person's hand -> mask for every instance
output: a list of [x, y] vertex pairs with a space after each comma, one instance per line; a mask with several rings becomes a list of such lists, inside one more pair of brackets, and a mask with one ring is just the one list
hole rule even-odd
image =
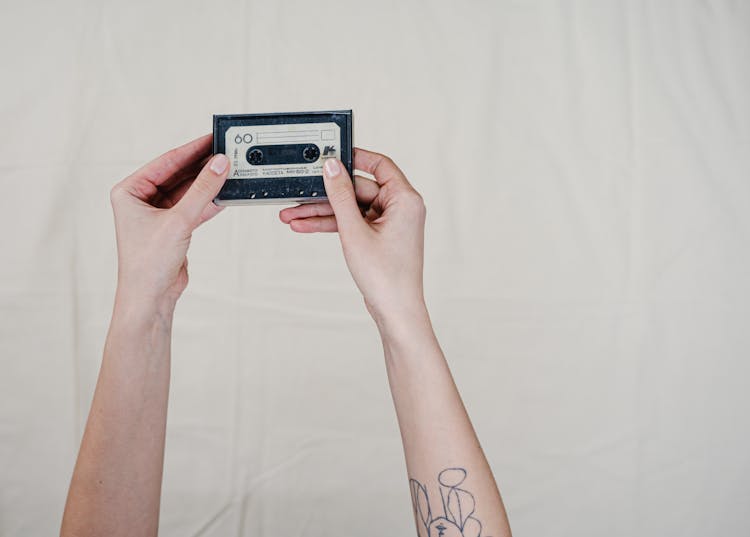
[[118, 299], [147, 306], [172, 307], [188, 283], [186, 256], [192, 233], [200, 224], [216, 215], [221, 209], [212, 202], [225, 181], [229, 168], [227, 156], [219, 154], [210, 158], [212, 135], [209, 134], [174, 149], [157, 158], [114, 186], [111, 191], [111, 201], [114, 212], [118, 255]]
[[356, 175], [353, 183], [342, 162], [332, 159], [327, 160], [324, 167], [324, 179], [328, 202], [301, 205], [284, 209], [280, 213], [280, 219], [295, 231], [305, 233], [338, 231], [348, 267], [365, 300], [368, 309], [378, 323], [384, 318], [411, 315], [424, 309], [422, 274], [423, 270], [424, 230], [426, 211], [422, 197], [410, 184], [399, 168], [386, 156], [356, 148], [354, 156], [354, 167], [375, 176], [375, 182]]

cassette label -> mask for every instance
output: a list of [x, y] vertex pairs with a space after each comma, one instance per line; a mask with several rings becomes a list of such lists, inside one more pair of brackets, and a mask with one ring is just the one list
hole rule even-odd
[[325, 158], [340, 158], [340, 148], [336, 140], [340, 140], [340, 126], [332, 122], [311, 123], [276, 125], [259, 125], [235, 126], [228, 128], [225, 134], [225, 150], [230, 159], [230, 171], [228, 179], [243, 179], [285, 177], [321, 176]]

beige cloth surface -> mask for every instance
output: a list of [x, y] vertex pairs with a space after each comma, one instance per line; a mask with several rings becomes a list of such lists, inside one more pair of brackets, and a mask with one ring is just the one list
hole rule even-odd
[[[0, 198], [0, 534], [8, 537], [55, 534], [97, 374], [115, 286], [115, 246], [108, 194], [110, 186], [148, 159], [211, 129], [211, 114], [354, 108], [356, 145], [391, 154], [423, 194], [427, 203], [426, 291], [436, 327], [505, 499], [517, 536], [746, 535], [750, 532], [750, 329], [750, 4], [744, 2], [352, 1], [327, 2], [222, 0], [213, 2], [8, 2], [0, 7], [0, 168], [3, 194]], [[401, 448], [377, 335], [348, 274], [335, 236], [297, 236], [276, 220], [277, 208], [230, 208], [195, 234], [190, 252], [191, 283], [176, 311], [161, 528], [162, 536], [410, 536], [414, 529]]]

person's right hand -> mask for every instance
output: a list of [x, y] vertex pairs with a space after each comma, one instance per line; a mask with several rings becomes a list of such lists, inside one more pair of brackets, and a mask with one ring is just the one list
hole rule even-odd
[[328, 202], [301, 205], [284, 209], [280, 213], [281, 220], [297, 232], [338, 232], [347, 264], [371, 314], [378, 323], [383, 319], [418, 314], [424, 310], [423, 277], [424, 228], [426, 212], [422, 197], [410, 184], [400, 169], [386, 156], [356, 148], [354, 156], [354, 168], [375, 176], [375, 182], [355, 175], [354, 184], [342, 163], [334, 159], [327, 160], [324, 167], [324, 179]]
[[229, 170], [229, 161], [225, 155], [219, 154], [209, 158], [213, 136], [209, 134], [163, 154], [114, 186], [111, 192], [111, 201], [115, 217], [118, 258], [118, 278], [117, 303], [132, 302], [143, 305], [164, 306], [169, 312], [187, 285], [187, 252], [193, 231], [201, 224], [216, 215], [222, 208], [215, 205], [212, 201], [223, 185]]

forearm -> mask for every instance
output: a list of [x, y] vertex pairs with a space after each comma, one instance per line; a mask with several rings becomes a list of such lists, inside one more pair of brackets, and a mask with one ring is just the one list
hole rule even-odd
[[61, 532], [62, 536], [105, 535], [145, 536], [157, 534], [170, 371], [170, 345], [172, 314], [171, 307], [145, 306], [118, 299], [114, 310], [95, 393], [70, 487]]
[[378, 321], [383, 341], [388, 376], [402, 438], [419, 536], [470, 537], [488, 536], [499, 537], [510, 535], [510, 529], [498, 489], [430, 323], [426, 308], [419, 305]]

